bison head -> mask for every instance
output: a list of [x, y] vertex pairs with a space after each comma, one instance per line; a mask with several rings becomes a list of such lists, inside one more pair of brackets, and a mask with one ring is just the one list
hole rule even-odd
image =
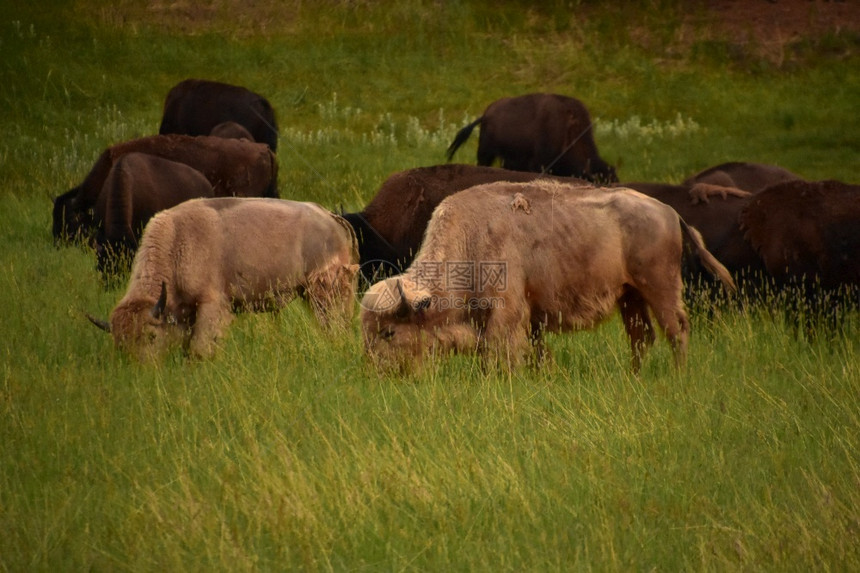
[[76, 187], [65, 193], [60, 195], [53, 199], [52, 220], [52, 234], [57, 245], [70, 242], [76, 239], [80, 234], [88, 232], [94, 224], [92, 213], [80, 207], [77, 196], [81, 187]]
[[163, 355], [182, 334], [175, 318], [167, 309], [167, 291], [166, 284], [162, 282], [161, 294], [156, 301], [140, 299], [121, 302], [112, 313], [110, 324], [110, 331], [113, 336], [116, 346], [143, 361], [152, 361]]
[[375, 283], [362, 298], [360, 319], [366, 352], [377, 367], [383, 370], [410, 371], [427, 357], [452, 352], [464, 352], [473, 351], [477, 344], [477, 332], [473, 326], [456, 314], [438, 304], [438, 297], [403, 275]]

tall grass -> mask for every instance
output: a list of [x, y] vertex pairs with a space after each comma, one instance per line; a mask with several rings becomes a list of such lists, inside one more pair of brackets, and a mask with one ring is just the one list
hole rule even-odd
[[[354, 210], [366, 204], [388, 173], [441, 162], [452, 135], [496, 97], [529, 91], [557, 91], [580, 97], [593, 112], [601, 155], [618, 164], [622, 179], [675, 181], [722, 160], [775, 162], [810, 178], [855, 179], [858, 127], [856, 37], [830, 39], [850, 53], [807, 45], [802, 58], [782, 67], [709, 44], [686, 45], [679, 3], [647, 2], [632, 5], [628, 16], [592, 3], [465, 3], [279, 2], [187, 4], [79, 1], [40, 6], [0, 5], [0, 99], [8, 111], [0, 119], [0, 353], [0, 567], [4, 570], [692, 570], [856, 570], [860, 565], [860, 361], [857, 311], [846, 312], [839, 332], [810, 340], [797, 333], [776, 300], [748, 310], [695, 308], [688, 368], [675, 372], [666, 341], [658, 340], [639, 377], [630, 374], [630, 352], [617, 318], [592, 331], [549, 338], [553, 359], [541, 370], [484, 373], [473, 357], [453, 357], [409, 377], [379, 377], [363, 360], [358, 328], [329, 338], [299, 302], [276, 314], [240, 315], [215, 358], [196, 362], [175, 351], [162, 364], [142, 366], [114, 350], [108, 337], [88, 324], [84, 312], [107, 316], [123, 290], [101, 286], [87, 247], [54, 248], [50, 235], [50, 197], [78, 184], [105, 145], [156, 131], [165, 92], [184, 77], [208, 77], [241, 84], [266, 94], [279, 112], [281, 195]], [[456, 159], [473, 162], [474, 140]]]

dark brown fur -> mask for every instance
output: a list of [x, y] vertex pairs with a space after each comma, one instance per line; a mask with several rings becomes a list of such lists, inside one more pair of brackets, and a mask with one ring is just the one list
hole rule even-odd
[[478, 165], [489, 166], [499, 157], [504, 168], [517, 171], [544, 172], [561, 176], [574, 176], [601, 183], [618, 182], [615, 169], [600, 158], [594, 139], [592, 121], [586, 106], [577, 99], [556, 94], [536, 93], [517, 97], [503, 98], [490, 104], [481, 117], [462, 129], [447, 150], [449, 162], [457, 150], [468, 138], [474, 128], [480, 126], [480, 132], [477, 156]]
[[92, 211], [114, 162], [127, 153], [136, 152], [149, 154], [188, 165], [203, 174], [212, 186], [214, 196], [277, 197], [277, 175], [278, 169], [276, 157], [266, 145], [249, 141], [207, 136], [194, 137], [186, 135], [157, 135], [127, 141], [110, 147], [100, 155], [82, 183], [54, 200], [53, 217], [53, 235], [57, 241], [93, 232], [95, 223]]
[[752, 247], [760, 254], [769, 273], [780, 284], [799, 281], [812, 283], [824, 289], [834, 289], [844, 285], [860, 286], [860, 186], [830, 180], [817, 182], [792, 181], [773, 186], [753, 197], [740, 214], [740, 223]]
[[235, 122], [246, 128], [254, 140], [268, 145], [273, 151], [277, 151], [278, 132], [274, 109], [266, 98], [245, 88], [220, 82], [196, 79], [188, 79], [179, 83], [171, 89], [166, 97], [159, 134], [173, 133], [192, 135], [208, 135], [217, 124], [229, 121]]
[[226, 121], [217, 125], [211, 130], [210, 135], [217, 137], [232, 139], [246, 139], [250, 141], [255, 141], [251, 133], [243, 126], [233, 121]]
[[107, 275], [123, 271], [137, 247], [144, 226], [156, 213], [193, 198], [214, 196], [212, 185], [200, 172], [187, 165], [155, 156], [135, 152], [123, 155], [114, 163], [107, 177], [95, 206], [95, 221], [98, 231], [95, 239], [99, 270]]

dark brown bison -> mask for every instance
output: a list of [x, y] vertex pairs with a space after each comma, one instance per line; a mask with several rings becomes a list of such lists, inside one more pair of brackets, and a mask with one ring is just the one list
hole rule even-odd
[[376, 283], [362, 298], [360, 316], [366, 351], [380, 367], [407, 369], [424, 358], [449, 352], [478, 352], [512, 366], [522, 361], [533, 347], [540, 356], [542, 333], [591, 328], [619, 308], [631, 344], [634, 371], [639, 369], [643, 353], [655, 340], [652, 315], [671, 343], [678, 365], [684, 361], [690, 324], [682, 300], [681, 260], [686, 246], [731, 289], [735, 288], [728, 273], [704, 247], [699, 236], [669, 206], [629, 189], [608, 189], [562, 184], [552, 180], [527, 183], [498, 182], [474, 187], [446, 198], [435, 210], [419, 254], [404, 274]]
[[134, 152], [123, 155], [116, 160], [108, 174], [94, 209], [95, 221], [98, 229], [95, 242], [99, 270], [104, 275], [111, 275], [122, 271], [136, 249], [144, 226], [158, 212], [193, 198], [213, 196], [213, 188], [207, 179], [197, 170], [184, 164], [147, 154]]
[[401, 272], [407, 268], [418, 251], [427, 225], [436, 206], [448, 196], [478, 184], [500, 181], [524, 182], [544, 178], [570, 182], [575, 180], [542, 175], [538, 173], [513, 171], [491, 167], [454, 164], [415, 168], [395, 173], [385, 180], [372, 200], [361, 212], [343, 214], [344, 218], [351, 223], [357, 234], [363, 274], [373, 276], [381, 269]]
[[316, 204], [274, 199], [246, 198], [192, 199], [156, 215], [147, 226], [134, 262], [126, 294], [113, 310], [109, 324], [91, 317], [92, 321], [112, 334], [116, 345], [141, 359], [155, 359], [177, 342], [185, 344], [192, 355], [207, 357], [215, 352], [218, 341], [233, 318], [233, 309], [257, 311], [283, 307], [298, 295], [305, 299], [323, 325], [345, 327], [355, 308], [355, 278], [358, 267], [355, 237], [350, 226], [339, 217]]
[[[785, 296], [792, 323], [802, 319], [801, 310], [807, 313], [806, 328], [814, 327], [822, 316], [834, 326], [834, 305], [846, 302], [856, 306], [860, 284], [860, 187], [834, 181], [810, 182], [794, 178], [747, 194], [731, 190], [721, 198], [707, 202], [697, 201], [703, 195], [696, 186], [649, 183], [625, 183], [626, 187], [634, 188], [671, 206], [688, 222], [700, 231], [709, 249], [727, 268], [742, 288], [749, 302], [771, 301], [770, 294]], [[692, 278], [709, 279], [700, 269], [692, 269]]]
[[821, 329], [830, 334], [836, 333], [846, 310], [856, 309], [860, 303], [860, 186], [830, 180], [817, 182], [791, 181], [772, 186], [751, 198], [740, 214], [740, 222], [747, 239], [760, 256], [779, 294], [785, 296], [789, 322], [814, 337]]
[[686, 179], [682, 184], [689, 186], [699, 183], [711, 184], [731, 188], [738, 188], [752, 193], [756, 193], [772, 185], [788, 181], [803, 180], [800, 176], [779, 166], [746, 162], [728, 162], [708, 168]]
[[252, 196], [277, 197], [277, 159], [267, 145], [244, 140], [238, 140], [207, 136], [195, 137], [175, 134], [151, 136], [132, 140], [109, 147], [100, 155], [82, 183], [54, 199], [53, 212], [53, 235], [56, 241], [68, 240], [95, 230], [94, 208], [108, 174], [115, 161], [127, 153], [138, 152], [160, 157], [185, 164], [201, 172], [212, 185], [214, 196]]
[[860, 186], [831, 180], [814, 182], [806, 181], [790, 181], [772, 186], [751, 198], [740, 214], [740, 224], [753, 248], [759, 253], [769, 273], [779, 285], [802, 285], [810, 298], [815, 298], [816, 290], [824, 293], [846, 287], [852, 289], [860, 288]]
[[482, 166], [491, 166], [496, 158], [501, 158], [503, 168], [518, 171], [542, 172], [562, 176], [573, 176], [600, 183], [618, 182], [615, 169], [600, 158], [594, 139], [591, 116], [583, 103], [574, 98], [553, 94], [537, 93], [497, 100], [488, 106], [482, 116], [459, 131], [447, 151], [449, 162], [457, 150], [469, 137], [476, 126], [480, 126], [477, 161]]
[[159, 134], [209, 135], [216, 125], [229, 120], [244, 126], [251, 134], [254, 141], [267, 144], [275, 152], [277, 148], [278, 132], [274, 109], [266, 98], [243, 87], [213, 81], [197, 79], [186, 79], [175, 86], [167, 93]]

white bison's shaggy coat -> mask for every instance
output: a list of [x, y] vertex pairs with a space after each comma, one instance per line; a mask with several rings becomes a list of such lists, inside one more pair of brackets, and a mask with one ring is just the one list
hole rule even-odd
[[202, 356], [212, 355], [218, 338], [233, 318], [232, 308], [261, 310], [283, 306], [298, 295], [306, 299], [324, 325], [333, 319], [344, 323], [352, 316], [358, 255], [354, 232], [344, 220], [315, 204], [273, 199], [214, 198], [192, 200], [158, 214], [147, 225], [133, 265], [128, 290], [111, 315], [110, 328], [117, 345], [142, 358], [156, 356], [177, 338], [187, 341], [190, 354]]
[[[620, 309], [633, 352], [633, 367], [638, 370], [643, 352], [655, 340], [649, 309], [671, 343], [678, 364], [684, 360], [690, 327], [682, 300], [681, 262], [685, 247], [730, 288], [735, 287], [725, 268], [705, 250], [698, 233], [688, 227], [671, 207], [629, 189], [603, 189], [550, 182], [516, 183], [501, 182], [477, 186], [446, 198], [433, 213], [422, 248], [407, 272], [373, 285], [362, 300], [361, 323], [367, 351], [380, 366], [407, 368], [430, 352], [477, 351], [508, 364], [520, 363], [534, 344], [540, 356], [542, 332], [590, 328], [608, 316], [616, 306]], [[470, 284], [462, 275], [451, 277], [446, 269], [470, 267], [475, 271]], [[481, 264], [504, 270], [504, 281], [497, 273], [480, 276]]]

